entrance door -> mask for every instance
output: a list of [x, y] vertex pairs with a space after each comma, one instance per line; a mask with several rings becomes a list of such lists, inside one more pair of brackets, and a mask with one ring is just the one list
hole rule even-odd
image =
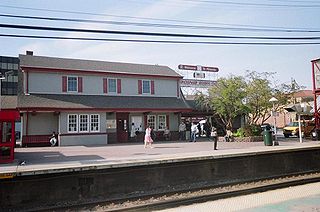
[[129, 113], [116, 113], [117, 127], [117, 142], [120, 143], [124, 142], [128, 142], [129, 130], [128, 131], [129, 123]]
[[14, 152], [15, 136], [14, 121], [1, 121], [0, 119], [0, 163], [5, 162], [9, 162], [13, 161], [14, 157]]

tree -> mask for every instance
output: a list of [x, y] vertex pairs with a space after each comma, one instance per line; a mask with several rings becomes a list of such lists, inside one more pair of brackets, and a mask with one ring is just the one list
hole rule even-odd
[[268, 102], [273, 95], [273, 90], [271, 84], [270, 78], [274, 75], [274, 73], [268, 72], [264, 72], [260, 73], [256, 72], [249, 72], [248, 70], [246, 77], [247, 82], [246, 93], [246, 102], [248, 109], [247, 120], [247, 124], [253, 125], [251, 124], [257, 125], [261, 124], [267, 120], [270, 116], [270, 108], [272, 107], [272, 103]]
[[218, 79], [216, 85], [209, 88], [208, 95], [198, 94], [196, 97], [197, 104], [199, 104], [203, 108], [212, 109], [219, 118], [223, 123], [226, 128], [232, 128], [232, 121], [238, 116], [244, 114], [248, 112], [248, 108], [243, 102], [246, 96], [246, 83], [243, 77], [237, 76], [231, 76], [227, 78], [222, 78]]
[[217, 81], [216, 85], [209, 88], [208, 95], [205, 95], [200, 93], [196, 95], [196, 102], [204, 109], [214, 111], [214, 115], [217, 115], [222, 122], [222, 127], [232, 127], [232, 122], [238, 115], [246, 115], [246, 123], [250, 125], [259, 125], [263, 123], [271, 116], [272, 105], [269, 101], [273, 96], [279, 100], [275, 106], [275, 111], [281, 110], [281, 106], [286, 105], [294, 92], [301, 88], [297, 83], [288, 85], [289, 84], [282, 84], [278, 86], [274, 86], [273, 77], [275, 73], [271, 72], [265, 72], [259, 73], [254, 71], [252, 72], [248, 71], [245, 77], [235, 76], [231, 76], [227, 78], [221, 78]]

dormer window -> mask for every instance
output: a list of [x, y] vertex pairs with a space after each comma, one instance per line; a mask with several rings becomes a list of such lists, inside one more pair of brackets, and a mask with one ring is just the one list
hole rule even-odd
[[150, 81], [151, 80], [143, 80], [142, 83], [142, 93], [145, 94], [150, 94], [151, 92], [151, 88], [149, 87], [151, 87], [150, 84], [151, 84]]
[[73, 76], [68, 76], [67, 80], [67, 84], [68, 92], [77, 92], [78, 90], [78, 78]]
[[116, 93], [117, 91], [117, 81], [116, 79], [108, 78], [108, 92], [112, 93]]

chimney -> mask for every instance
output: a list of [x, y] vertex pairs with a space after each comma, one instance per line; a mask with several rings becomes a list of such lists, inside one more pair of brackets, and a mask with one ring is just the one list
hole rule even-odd
[[26, 55], [29, 55], [33, 56], [33, 51], [26, 51]]

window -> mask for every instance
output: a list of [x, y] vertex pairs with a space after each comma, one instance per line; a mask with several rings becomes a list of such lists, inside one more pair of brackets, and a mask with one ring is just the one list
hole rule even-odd
[[147, 118], [147, 126], [149, 126], [153, 129], [156, 129], [156, 116], [154, 115], [148, 115]]
[[166, 115], [158, 115], [158, 127], [159, 125], [158, 129], [161, 130], [165, 130], [166, 126], [167, 126], [166, 119]]
[[100, 122], [99, 124], [100, 117], [99, 119], [99, 114], [91, 114], [90, 117], [90, 131], [93, 132], [99, 132], [99, 128]]
[[8, 69], [11, 70], [13, 69], [13, 64], [12, 63], [8, 63]]
[[78, 116], [75, 114], [69, 114], [68, 117], [68, 132], [77, 132], [77, 128]]
[[117, 91], [117, 80], [115, 79], [108, 79], [108, 92], [112, 93], [116, 93]]
[[100, 130], [100, 115], [98, 114], [68, 114], [68, 126], [67, 124], [68, 129], [68, 133], [74, 133], [78, 132], [82, 133], [87, 132], [99, 132]]
[[88, 125], [89, 127], [89, 115], [84, 114], [80, 114], [79, 117], [79, 132], [89, 132]]
[[142, 93], [145, 94], [150, 94], [151, 92], [150, 85], [150, 81], [148, 80], [143, 80], [142, 83]]
[[7, 69], [7, 63], [1, 63], [1, 69]]
[[68, 77], [67, 82], [67, 86], [69, 93], [70, 91], [73, 92], [77, 92], [78, 84], [77, 77]]

